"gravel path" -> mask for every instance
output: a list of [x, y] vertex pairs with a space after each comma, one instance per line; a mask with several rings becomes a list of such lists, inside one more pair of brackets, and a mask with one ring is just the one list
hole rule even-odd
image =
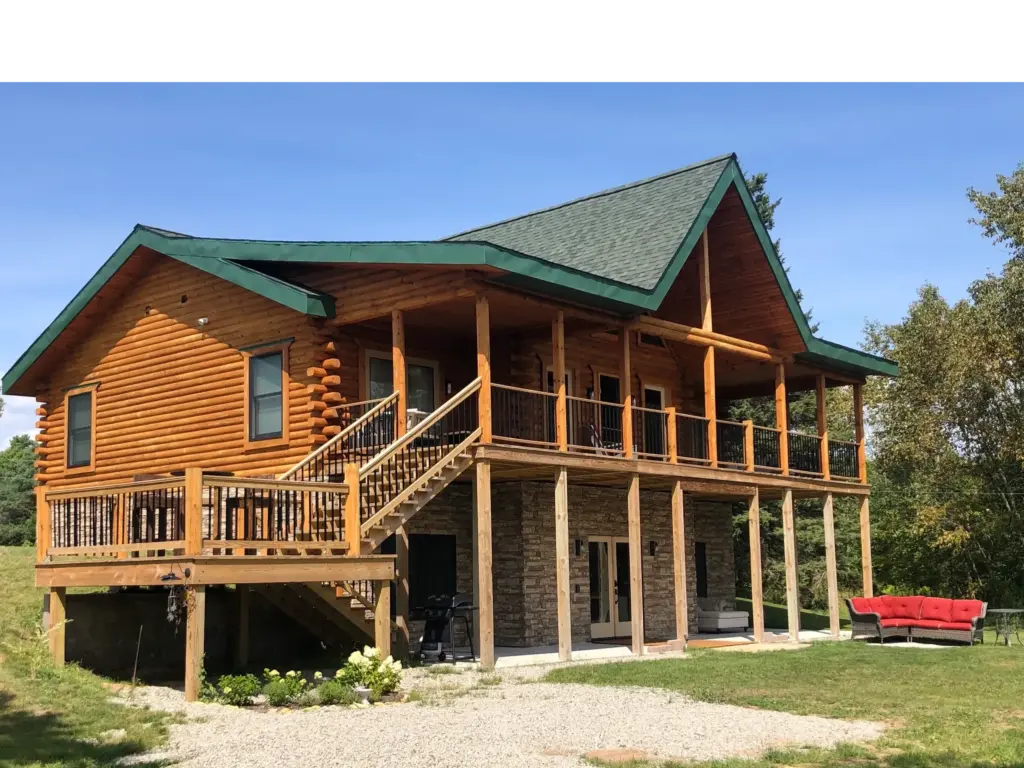
[[412, 675], [406, 682], [424, 693], [426, 701], [378, 706], [366, 709], [324, 708], [301, 711], [256, 711], [209, 704], [185, 704], [181, 693], [168, 688], [150, 687], [136, 690], [137, 700], [155, 708], [186, 711], [191, 722], [173, 727], [167, 750], [140, 759], [168, 758], [186, 766], [284, 768], [313, 765], [357, 767], [449, 768], [509, 768], [582, 766], [582, 756], [594, 750], [633, 750], [635, 755], [655, 759], [709, 760], [734, 755], [752, 755], [783, 744], [830, 746], [843, 741], [863, 741], [879, 737], [883, 727], [877, 723], [843, 721], [696, 702], [681, 695], [649, 689], [532, 683], [529, 676], [505, 676], [500, 685], [474, 671], [453, 675]]

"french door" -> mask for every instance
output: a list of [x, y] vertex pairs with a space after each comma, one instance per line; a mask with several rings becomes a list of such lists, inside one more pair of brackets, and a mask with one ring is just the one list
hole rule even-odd
[[629, 549], [628, 537], [590, 537], [589, 542], [591, 637], [596, 638], [622, 637], [631, 636], [631, 621]]

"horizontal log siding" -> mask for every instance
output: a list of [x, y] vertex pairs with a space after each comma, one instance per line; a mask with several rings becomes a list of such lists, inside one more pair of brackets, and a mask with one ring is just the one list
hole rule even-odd
[[[305, 375], [318, 347], [317, 332], [308, 317], [171, 259], [159, 259], [140, 279], [109, 307], [84, 338], [70, 348], [49, 373], [49, 382], [38, 398], [48, 404], [42, 435], [40, 479], [55, 487], [127, 480], [134, 474], [164, 472], [191, 466], [247, 474], [280, 473], [310, 451], [314, 432], [307, 385], [318, 381]], [[244, 365], [239, 348], [293, 337], [289, 351], [288, 446], [244, 452]], [[98, 382], [95, 426], [96, 472], [65, 478], [64, 388], [87, 382]], [[196, 326], [199, 317], [210, 318], [205, 328]]]

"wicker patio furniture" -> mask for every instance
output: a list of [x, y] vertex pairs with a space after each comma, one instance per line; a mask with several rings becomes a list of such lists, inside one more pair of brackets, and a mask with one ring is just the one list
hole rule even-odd
[[983, 641], [983, 632], [987, 603], [977, 600], [962, 600], [917, 596], [886, 596], [867, 598], [860, 597], [847, 599], [851, 620], [853, 637], [863, 636], [877, 637], [881, 643], [887, 638], [932, 639], [955, 641], [971, 644], [976, 640]]

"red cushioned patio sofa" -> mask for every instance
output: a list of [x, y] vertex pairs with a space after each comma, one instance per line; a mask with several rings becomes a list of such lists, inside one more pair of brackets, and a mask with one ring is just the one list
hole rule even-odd
[[889, 637], [933, 639], [960, 641], [970, 644], [979, 639], [983, 641], [983, 628], [988, 604], [978, 600], [961, 600], [916, 596], [886, 596], [870, 598], [859, 597], [847, 599], [852, 625], [852, 636], [865, 635], [879, 638], [880, 642]]

